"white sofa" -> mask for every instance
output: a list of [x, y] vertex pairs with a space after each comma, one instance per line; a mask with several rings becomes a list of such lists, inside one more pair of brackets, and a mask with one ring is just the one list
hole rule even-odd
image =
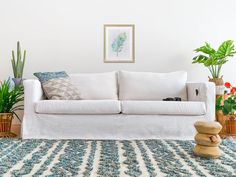
[[[43, 93], [39, 80], [24, 80], [25, 96], [25, 109], [22, 130], [22, 135], [23, 139], [28, 139], [32, 138], [41, 139], [155, 139], [159, 138], [170, 139], [193, 139], [195, 132], [193, 125], [195, 121], [202, 120], [209, 121], [215, 119], [215, 88], [214, 84], [208, 82], [202, 83], [187, 83], [187, 73], [182, 71], [169, 73], [155, 73], [135, 72], [122, 71], [117, 72], [86, 74], [74, 74], [70, 75], [72, 82], [79, 88], [81, 100], [46, 100]], [[162, 101], [163, 98], [176, 96], [181, 97], [183, 101]]]

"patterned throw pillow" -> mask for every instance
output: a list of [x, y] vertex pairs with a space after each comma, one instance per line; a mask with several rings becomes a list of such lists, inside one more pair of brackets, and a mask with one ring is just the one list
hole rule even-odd
[[65, 71], [62, 71], [58, 72], [38, 72], [33, 74], [39, 79], [41, 83], [43, 83], [49, 80], [57, 78], [69, 78], [69, 77]]
[[45, 94], [48, 99], [55, 100], [76, 100], [80, 99], [79, 94], [77, 87], [72, 84], [68, 75], [63, 71], [61, 72], [50, 72], [38, 73], [34, 73], [35, 76], [39, 79], [41, 83]]

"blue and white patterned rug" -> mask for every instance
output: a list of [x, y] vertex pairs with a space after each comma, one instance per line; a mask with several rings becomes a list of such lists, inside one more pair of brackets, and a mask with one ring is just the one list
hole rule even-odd
[[12, 176], [16, 177], [21, 176], [47, 176], [54, 177], [58, 176], [105, 177], [121, 177], [125, 176], [138, 177], [140, 176], [145, 177], [166, 176], [170, 177], [177, 176], [217, 176], [221, 177], [226, 176], [236, 176], [236, 143], [230, 140], [224, 140], [221, 145], [222, 155], [218, 160], [206, 159], [195, 156], [192, 152], [192, 148], [196, 144], [192, 141], [150, 140], [124, 141], [107, 141], [67, 140], [20, 140], [0, 139], [0, 176]]

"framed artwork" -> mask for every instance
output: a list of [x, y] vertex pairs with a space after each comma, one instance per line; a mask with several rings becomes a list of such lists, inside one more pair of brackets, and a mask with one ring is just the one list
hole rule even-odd
[[104, 26], [104, 62], [107, 63], [134, 63], [135, 61], [135, 29], [134, 25], [127, 24], [110, 24], [112, 25], [107, 24], [105, 25]]

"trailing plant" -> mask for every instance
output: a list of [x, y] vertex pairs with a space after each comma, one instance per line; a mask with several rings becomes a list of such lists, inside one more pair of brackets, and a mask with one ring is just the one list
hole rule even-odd
[[205, 45], [198, 48], [194, 50], [196, 53], [200, 53], [200, 54], [194, 57], [192, 63], [198, 63], [202, 64], [209, 69], [210, 72], [212, 76], [212, 78], [219, 78], [221, 77], [221, 73], [222, 65], [223, 65], [227, 62], [229, 57], [233, 57], [235, 53], [236, 55], [235, 47], [232, 40], [227, 40], [222, 43], [217, 50], [211, 47], [209, 43], [206, 42]]
[[21, 51], [20, 43], [18, 40], [17, 45], [16, 57], [15, 58], [15, 53], [12, 49], [12, 61], [11, 59], [12, 65], [14, 76], [16, 78], [21, 78], [23, 77], [23, 73], [25, 62], [26, 54], [26, 50], [24, 50], [23, 55], [23, 57]]
[[18, 86], [12, 87], [11, 84], [10, 79], [0, 82], [0, 113], [12, 113], [20, 120], [19, 116], [17, 115], [16, 111], [21, 110], [23, 110], [23, 105], [18, 105], [16, 104], [22, 101], [23, 101], [23, 95], [24, 93], [23, 88], [22, 86]]
[[228, 81], [227, 83], [226, 81], [225, 86], [227, 90], [226, 90], [224, 95], [217, 98], [216, 103], [216, 109], [217, 111], [220, 110], [222, 111], [224, 115], [234, 115], [236, 111], [236, 87], [233, 87]]

